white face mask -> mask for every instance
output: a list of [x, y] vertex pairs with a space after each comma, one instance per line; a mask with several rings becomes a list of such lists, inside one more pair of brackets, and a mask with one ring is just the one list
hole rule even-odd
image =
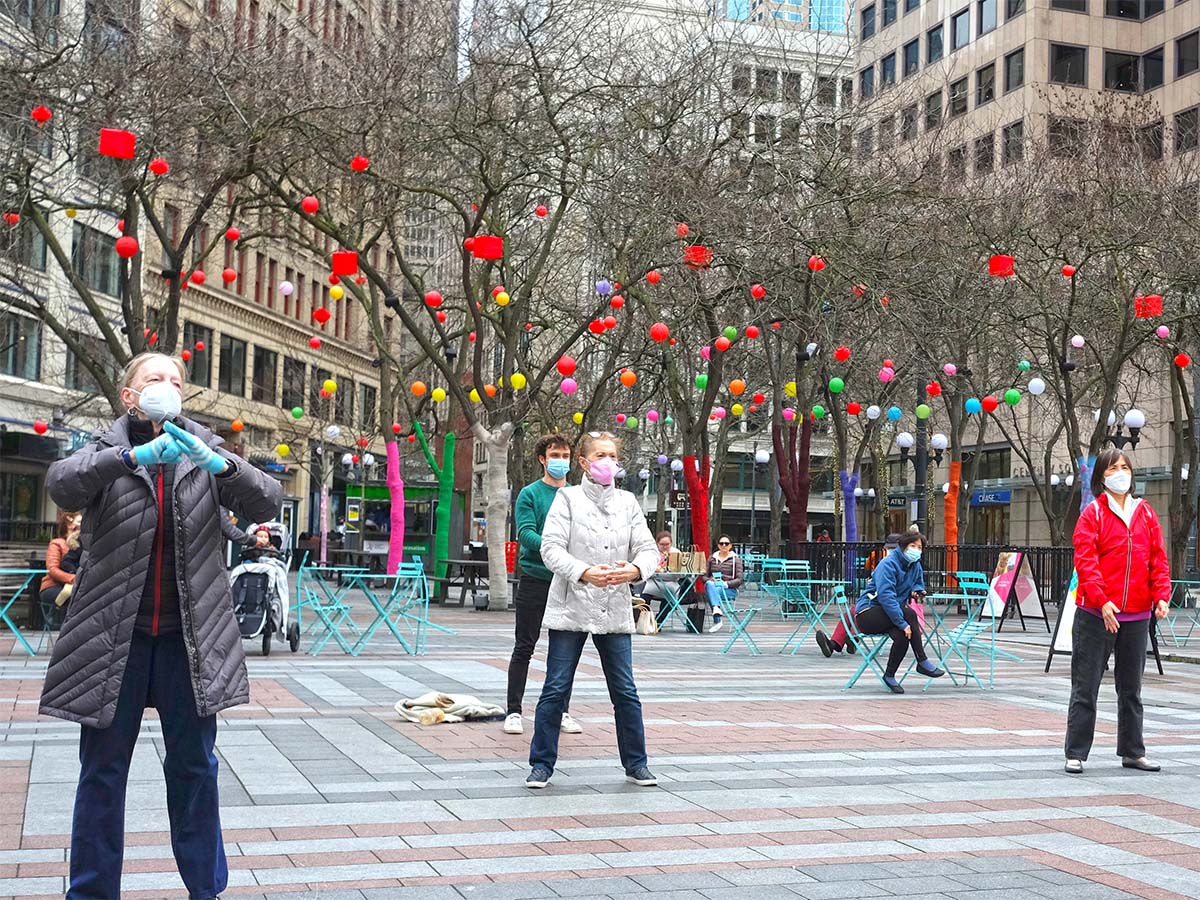
[[180, 392], [170, 382], [157, 382], [146, 385], [141, 391], [132, 391], [139, 396], [138, 408], [147, 416], [154, 421], [160, 424], [167, 419], [172, 419], [180, 414], [182, 400]]
[[1118, 471], [1104, 478], [1104, 484], [1107, 490], [1118, 495], [1125, 495], [1130, 491], [1132, 480], [1131, 473], [1127, 471]]

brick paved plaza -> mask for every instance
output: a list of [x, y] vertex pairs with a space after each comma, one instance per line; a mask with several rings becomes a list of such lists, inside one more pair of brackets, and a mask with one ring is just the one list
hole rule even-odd
[[[231, 871], [226, 897], [447, 900], [463, 898], [645, 897], [649, 900], [911, 897], [927, 900], [1092, 900], [1127, 897], [1200, 898], [1200, 666], [1168, 662], [1166, 676], [1148, 675], [1144, 693], [1149, 753], [1165, 766], [1159, 776], [1124, 771], [1113, 754], [1115, 705], [1105, 685], [1096, 751], [1084, 777], [1063, 775], [1061, 746], [1070, 661], [1058, 659], [1049, 675], [1042, 674], [1046, 635], [1014, 636], [1004, 644], [1026, 660], [1000, 664], [994, 693], [939, 682], [926, 694], [887, 695], [866, 678], [850, 693], [840, 691], [852, 659], [825, 660], [812, 645], [795, 657], [776, 655], [787, 629], [775, 621], [754, 626], [766, 655], [718, 654], [724, 635], [635, 637], [635, 665], [657, 790], [627, 785], [617, 764], [610, 705], [594, 651], [586, 651], [571, 706], [586, 733], [562, 738], [563, 758], [549, 790], [531, 793], [523, 785], [532, 722], [523, 737], [502, 735], [499, 722], [421, 727], [398, 720], [392, 703], [431, 689], [467, 692], [502, 705], [512, 614], [438, 610], [434, 619], [457, 630], [457, 636], [432, 633], [426, 657], [409, 658], [380, 637], [358, 661], [329, 648], [319, 656], [251, 653], [252, 705], [225, 714], [218, 743], [222, 766], [223, 818]], [[65, 888], [78, 728], [35, 715], [46, 655], [32, 661], [0, 643], [0, 785], [0, 896], [61, 896]], [[125, 897], [184, 897], [169, 847], [158, 723], [148, 714], [128, 796]], [[535, 658], [525, 712], [531, 715], [543, 666]]]

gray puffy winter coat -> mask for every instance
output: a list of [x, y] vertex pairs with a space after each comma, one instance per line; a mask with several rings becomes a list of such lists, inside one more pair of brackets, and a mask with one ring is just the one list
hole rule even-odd
[[[131, 472], [121, 457], [121, 449], [130, 447], [129, 417], [122, 417], [105, 433], [97, 433], [89, 444], [49, 468], [48, 491], [59, 507], [83, 511], [81, 535], [82, 556], [74, 591], [45, 677], [40, 712], [104, 729], [112, 723], [128, 656], [137, 613], [149, 569], [157, 522], [157, 506], [152, 479], [144, 466]], [[223, 440], [195, 422], [180, 417], [176, 421], [234, 464], [235, 472], [219, 478], [199, 468], [186, 456], [177, 463], [173, 490], [177, 578], [183, 637], [191, 665], [191, 680], [198, 714], [205, 717], [248, 700], [249, 692], [241, 634], [234, 616], [221, 527], [224, 506], [253, 521], [267, 521], [278, 515], [283, 491], [275, 480], [221, 448]]]

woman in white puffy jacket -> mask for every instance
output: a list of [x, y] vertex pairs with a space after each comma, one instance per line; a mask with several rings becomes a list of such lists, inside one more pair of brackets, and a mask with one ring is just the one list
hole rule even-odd
[[658, 784], [648, 767], [641, 707], [632, 673], [632, 636], [634, 629], [629, 583], [645, 579], [656, 570], [660, 554], [635, 495], [612, 486], [618, 467], [618, 440], [613, 434], [592, 432], [580, 439], [577, 455], [584, 474], [581, 484], [560, 489], [548, 513], [542, 535], [541, 553], [544, 564], [554, 573], [543, 622], [549, 634], [545, 679], [536, 712], [534, 735], [530, 750], [531, 772], [525, 784], [531, 788], [545, 788], [553, 773], [558, 753], [559, 725], [585, 642], [589, 633], [600, 657], [614, 711], [620, 758], [628, 780], [645, 787]]

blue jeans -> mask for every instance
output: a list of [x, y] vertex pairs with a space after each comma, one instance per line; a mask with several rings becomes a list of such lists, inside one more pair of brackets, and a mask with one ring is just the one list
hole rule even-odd
[[722, 609], [726, 600], [731, 601], [735, 600], [737, 595], [737, 591], [726, 586], [722, 583], [712, 579], [708, 579], [705, 586], [706, 593], [709, 606], [715, 609]]
[[109, 900], [120, 897], [126, 787], [130, 763], [145, 707], [158, 709], [166, 752], [164, 766], [172, 847], [180, 874], [191, 898], [213, 898], [226, 888], [228, 872], [219, 819], [217, 760], [213, 752], [217, 728], [216, 716], [199, 717], [196, 710], [185, 646], [181, 634], [153, 637], [134, 631], [112, 726], [104, 730], [83, 726], [80, 741], [81, 772], [75, 800], [71, 847], [68, 900]]
[[[557, 760], [561, 718], [572, 688], [574, 677], [588, 633], [550, 630], [546, 664], [546, 673], [535, 716], [535, 731], [531, 745], [529, 759], [531, 767], [543, 767], [553, 772]], [[599, 654], [614, 712], [619, 755], [626, 774], [647, 764], [642, 710], [632, 672], [632, 643], [630, 634], [593, 634], [592, 640]]]

